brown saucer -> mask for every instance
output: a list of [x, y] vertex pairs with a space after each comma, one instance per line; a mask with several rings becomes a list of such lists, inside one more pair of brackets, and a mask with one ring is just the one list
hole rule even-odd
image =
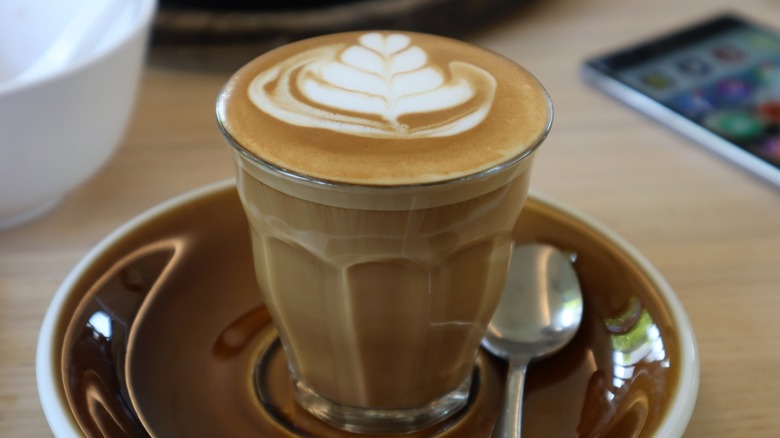
[[[46, 417], [57, 437], [74, 434], [144, 436], [361, 437], [331, 428], [299, 409], [293, 402], [286, 364], [254, 280], [247, 227], [232, 181], [226, 181], [182, 196], [138, 217], [106, 238], [74, 269], [53, 300], [41, 330], [38, 354], [38, 386]], [[668, 285], [640, 255], [615, 235], [553, 202], [532, 194], [516, 229], [517, 242], [543, 241], [577, 253], [575, 265], [583, 287], [586, 307], [582, 327], [572, 343], [559, 354], [531, 365], [525, 395], [524, 437], [681, 437], [695, 404], [699, 373], [695, 342], [686, 315]], [[451, 419], [421, 433], [404, 436], [488, 437], [501, 405], [504, 364], [483, 352], [479, 355], [470, 405]]]

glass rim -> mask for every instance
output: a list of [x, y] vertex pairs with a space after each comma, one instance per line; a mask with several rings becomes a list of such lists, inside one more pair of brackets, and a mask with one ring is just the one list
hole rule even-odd
[[254, 154], [246, 148], [232, 135], [226, 129], [220, 114], [217, 112], [217, 120], [220, 131], [235, 152], [265, 172], [282, 177], [287, 180], [312, 187], [325, 188], [336, 188], [351, 191], [359, 191], [368, 190], [372, 191], [409, 190], [466, 183], [483, 179], [513, 167], [528, 158], [537, 150], [547, 137], [552, 127], [554, 112], [552, 101], [545, 88], [539, 84], [546, 100], [548, 115], [547, 120], [540, 134], [532, 144], [517, 154], [499, 163], [485, 169], [457, 177], [418, 183], [380, 184], [358, 183], [334, 180], [317, 177], [288, 169], [270, 162]]

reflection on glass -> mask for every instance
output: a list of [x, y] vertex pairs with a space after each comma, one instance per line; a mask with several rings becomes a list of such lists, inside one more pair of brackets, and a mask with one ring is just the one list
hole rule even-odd
[[112, 336], [112, 318], [102, 310], [98, 310], [91, 315], [87, 324], [93, 331], [93, 336], [97, 340], [101, 336], [109, 341]]
[[605, 324], [610, 335], [613, 349], [613, 359], [614, 365], [613, 376], [613, 387], [619, 388], [632, 379], [637, 365], [642, 362], [648, 363], [659, 362], [663, 368], [668, 368], [669, 364], [660, 331], [649, 313], [642, 305], [636, 297], [632, 298], [626, 311], [614, 318], [605, 318]]
[[[605, 317], [602, 322], [612, 353], [611, 361], [600, 364], [593, 358], [596, 366], [588, 384], [587, 396], [583, 406], [583, 415], [577, 431], [580, 437], [598, 436], [635, 438], [647, 433], [646, 427], [649, 419], [664, 407], [649, 401], [662, 399], [667, 388], [663, 379], [659, 380], [658, 374], [651, 370], [656, 367], [669, 368], [669, 360], [660, 329], [649, 312], [635, 296], [618, 316]], [[603, 415], [595, 415], [591, 413], [601, 411]]]

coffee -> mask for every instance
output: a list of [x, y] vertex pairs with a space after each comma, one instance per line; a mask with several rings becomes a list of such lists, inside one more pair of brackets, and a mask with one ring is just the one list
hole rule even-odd
[[512, 232], [527, 193], [532, 155], [550, 128], [551, 107], [544, 89], [529, 73], [503, 57], [465, 43], [429, 35], [393, 32], [356, 32], [320, 37], [288, 45], [257, 58], [235, 74], [221, 92], [216, 109], [220, 126], [237, 154], [239, 191], [251, 226], [257, 277], [290, 363], [298, 401], [317, 416], [352, 431], [399, 432], [419, 429], [452, 413], [465, 403], [476, 352], [503, 288], [511, 250]]
[[252, 154], [273, 165], [296, 173], [325, 180], [358, 184], [387, 185], [430, 183], [470, 175], [500, 164], [521, 154], [537, 143], [546, 131], [550, 118], [549, 102], [544, 91], [530, 74], [509, 60], [480, 48], [461, 42], [423, 34], [348, 33], [325, 36], [288, 45], [259, 57], [239, 71], [228, 84], [218, 104], [220, 122], [226, 133]]

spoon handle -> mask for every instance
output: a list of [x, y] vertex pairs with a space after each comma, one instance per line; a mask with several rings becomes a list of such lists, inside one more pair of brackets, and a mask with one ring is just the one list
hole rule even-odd
[[499, 422], [492, 435], [493, 438], [521, 438], [522, 411], [524, 386], [527, 364], [527, 360], [510, 360], [507, 376], [507, 381], [503, 409], [499, 418]]

